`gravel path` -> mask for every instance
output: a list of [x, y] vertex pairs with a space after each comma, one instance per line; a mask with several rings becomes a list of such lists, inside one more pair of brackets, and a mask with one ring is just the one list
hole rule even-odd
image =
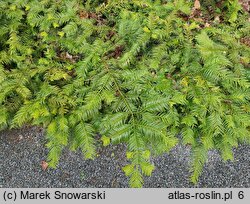
[[[0, 187], [11, 187], [9, 188], [20, 187], [24, 188], [31, 187], [35, 188], [48, 187], [75, 187], [79, 188], [90, 187], [111, 187], [118, 188], [128, 187], [128, 180], [120, 168], [128, 163], [125, 156], [125, 147], [121, 145], [119, 146], [111, 146], [99, 149], [100, 156], [93, 161], [84, 160], [80, 152], [75, 153], [65, 150], [63, 153], [61, 161], [57, 169], [49, 169], [44, 172], [41, 168], [41, 161], [46, 160], [47, 151], [44, 147], [45, 142], [43, 130], [36, 127], [31, 127], [18, 130], [4, 131], [0, 132], [0, 150], [1, 154], [0, 159], [1, 170], [0, 177]], [[203, 171], [198, 185], [193, 185], [189, 180], [190, 175], [188, 166], [190, 151], [187, 147], [178, 146], [169, 153], [153, 160], [156, 168], [152, 176], [144, 179], [144, 187], [166, 187], [170, 188], [203, 187], [250, 187], [250, 146], [242, 145], [235, 151], [235, 162], [222, 162], [217, 152], [213, 151], [210, 152], [208, 161]]]

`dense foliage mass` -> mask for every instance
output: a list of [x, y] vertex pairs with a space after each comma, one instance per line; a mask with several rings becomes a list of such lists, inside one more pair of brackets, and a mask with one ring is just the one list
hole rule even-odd
[[131, 163], [123, 168], [126, 175], [130, 177], [130, 186], [141, 187], [143, 183], [143, 175], [150, 176], [155, 167], [150, 161], [150, 157], [170, 151], [177, 143], [190, 144], [192, 151], [191, 181], [197, 182], [209, 150], [214, 149], [219, 150], [224, 160], [233, 160], [232, 149], [240, 143], [250, 143], [250, 49], [249, 36], [250, 26], [249, 17], [237, 0], [218, 1], [212, 0], [203, 2], [182, 0], [105, 0], [5, 0], [0, 2], [0, 129], [20, 127], [25, 124], [42, 125], [46, 128], [49, 167], [54, 167], [58, 164], [63, 148], [68, 147], [72, 150], [81, 149], [86, 159], [93, 159], [96, 153], [97, 133], [101, 135], [103, 145], [123, 143], [127, 144], [127, 158]]

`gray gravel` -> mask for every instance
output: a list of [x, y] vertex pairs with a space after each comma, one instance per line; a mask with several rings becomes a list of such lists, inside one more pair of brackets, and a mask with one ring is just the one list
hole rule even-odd
[[[45, 142], [43, 130], [37, 127], [28, 127], [17, 130], [4, 131], [0, 132], [0, 150], [1, 154], [0, 159], [1, 168], [0, 181], [0, 187], [5, 187], [15, 188], [20, 187], [24, 188], [31, 187], [35, 188], [48, 187], [69, 187], [73, 188], [96, 187], [118, 188], [128, 187], [128, 180], [120, 168], [128, 163], [125, 156], [125, 146], [111, 146], [103, 148], [99, 148], [99, 156], [94, 160], [84, 160], [80, 152], [71, 152], [67, 150], [64, 151], [59, 165], [57, 169], [49, 169], [44, 172], [41, 168], [41, 161], [46, 160], [47, 150], [44, 146]], [[250, 146], [244, 145], [239, 146], [235, 151], [235, 162], [222, 162], [217, 152], [212, 150], [209, 154], [209, 158], [201, 176], [198, 185], [193, 185], [189, 180], [190, 173], [188, 167], [190, 160], [190, 149], [179, 145], [170, 152], [153, 160], [156, 168], [151, 177], [145, 177], [144, 187], [166, 187], [170, 188], [203, 187], [250, 187]]]

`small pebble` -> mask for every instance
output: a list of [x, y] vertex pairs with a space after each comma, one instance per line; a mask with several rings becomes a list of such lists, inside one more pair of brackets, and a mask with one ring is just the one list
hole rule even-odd
[[[129, 180], [124, 174], [121, 168], [127, 164], [125, 145], [111, 145], [98, 150], [101, 155], [94, 160], [84, 160], [81, 151], [74, 153], [66, 149], [64, 150], [59, 164], [56, 169], [50, 169], [42, 170], [41, 165], [41, 161], [46, 160], [48, 150], [45, 146], [46, 143], [44, 133], [37, 127], [30, 127], [17, 130], [3, 131], [0, 132], [0, 150], [1, 154], [0, 159], [0, 187], [7, 188], [46, 188], [50, 187], [59, 188], [59, 187], [70, 188], [104, 187], [108, 188], [113, 187], [123, 188], [128, 187]], [[208, 160], [204, 168], [197, 185], [192, 184], [189, 179], [190, 175], [189, 165], [190, 163], [190, 148], [184, 146], [178, 145], [167, 154], [152, 159], [155, 169], [151, 177], [144, 177], [144, 187], [186, 188], [191, 187], [223, 188], [227, 187], [242, 188], [240, 187], [250, 188], [250, 146], [245, 145], [241, 145], [234, 150], [235, 162], [223, 162], [220, 157], [218, 151], [209, 151]], [[14, 135], [21, 141], [17, 143], [7, 138]]]

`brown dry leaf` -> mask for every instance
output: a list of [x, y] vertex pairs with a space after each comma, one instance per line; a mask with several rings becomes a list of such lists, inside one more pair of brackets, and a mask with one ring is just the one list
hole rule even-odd
[[241, 4], [243, 9], [248, 12], [250, 11], [250, 1], [248, 0], [239, 0], [240, 4]]
[[192, 18], [196, 21], [199, 22], [203, 22], [203, 19], [201, 18]]
[[243, 37], [245, 38], [241, 38], [240, 41], [242, 43], [249, 47], [250, 47], [250, 37]]
[[87, 12], [82, 10], [82, 11], [79, 12], [79, 16], [81, 19], [85, 19], [88, 18], [88, 13]]
[[200, 5], [200, 1], [199, 0], [195, 0], [194, 4], [194, 8], [198, 10], [199, 10], [201, 6]]
[[210, 24], [206, 22], [204, 27], [210, 27]]
[[41, 166], [43, 171], [45, 171], [48, 167], [48, 163], [45, 161], [41, 161]]
[[66, 53], [65, 58], [70, 60], [74, 59], [72, 58], [74, 57], [67, 52]]
[[220, 22], [220, 18], [221, 17], [217, 16], [214, 18], [214, 22], [220, 23], [218, 22]]

